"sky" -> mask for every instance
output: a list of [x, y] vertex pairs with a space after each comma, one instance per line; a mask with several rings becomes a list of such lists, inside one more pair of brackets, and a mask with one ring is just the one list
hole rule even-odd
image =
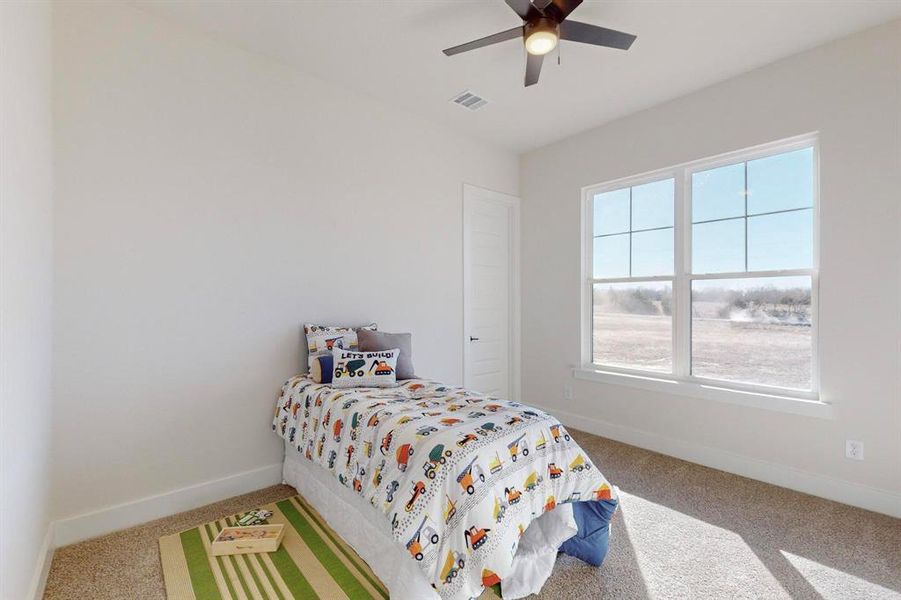
[[[812, 267], [813, 197], [813, 149], [806, 148], [794, 151], [699, 172], [692, 174], [692, 271], [697, 274], [805, 268]], [[673, 220], [674, 216], [674, 180], [667, 179], [595, 195], [594, 200], [594, 278], [640, 277], [673, 274], [674, 256]]]

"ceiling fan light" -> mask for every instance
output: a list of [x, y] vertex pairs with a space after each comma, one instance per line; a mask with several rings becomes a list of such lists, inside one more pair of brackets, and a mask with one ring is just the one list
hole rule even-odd
[[556, 32], [552, 31], [545, 31], [539, 30], [531, 33], [525, 40], [525, 45], [527, 52], [533, 55], [543, 55], [549, 53], [556, 47], [558, 40]]

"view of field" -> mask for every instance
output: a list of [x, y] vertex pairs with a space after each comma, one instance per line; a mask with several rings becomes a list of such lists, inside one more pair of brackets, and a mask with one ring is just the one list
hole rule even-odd
[[[692, 318], [692, 374], [703, 377], [803, 389], [809, 389], [811, 380], [812, 349], [809, 288], [799, 287], [724, 289], [721, 281], [716, 288], [707, 284], [693, 289]], [[672, 326], [670, 285], [666, 284], [597, 284], [595, 291], [593, 345], [594, 361], [599, 364], [670, 372], [672, 365]]]

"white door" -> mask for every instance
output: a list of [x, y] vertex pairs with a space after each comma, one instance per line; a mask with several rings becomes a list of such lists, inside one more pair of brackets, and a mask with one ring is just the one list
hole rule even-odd
[[464, 387], [508, 399], [519, 399], [519, 377], [518, 300], [519, 291], [518, 272], [518, 238], [519, 198], [468, 185], [464, 185]]

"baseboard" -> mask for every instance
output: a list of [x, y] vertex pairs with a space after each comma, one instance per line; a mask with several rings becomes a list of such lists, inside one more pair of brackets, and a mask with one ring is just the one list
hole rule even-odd
[[48, 526], [38, 554], [32, 579], [27, 598], [33, 600], [42, 600], [50, 568], [52, 561], [55, 524], [52, 521]]
[[280, 483], [282, 479], [282, 462], [141, 499], [104, 508], [88, 513], [58, 520], [54, 523], [55, 535], [53, 539], [56, 548], [195, 508], [233, 496], [242, 494]]
[[753, 458], [716, 448], [673, 438], [572, 413], [564, 410], [536, 405], [559, 418], [564, 425], [618, 441], [738, 475], [891, 516], [901, 518], [901, 494], [810, 472], [792, 467]]

